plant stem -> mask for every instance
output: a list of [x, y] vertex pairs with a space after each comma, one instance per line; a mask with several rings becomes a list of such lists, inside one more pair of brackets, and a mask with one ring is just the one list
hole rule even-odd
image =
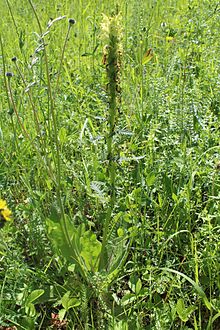
[[107, 46], [105, 48], [107, 53], [103, 55], [106, 56], [106, 64], [105, 62], [108, 83], [107, 88], [109, 108], [108, 119], [108, 130], [106, 138], [107, 148], [107, 152], [108, 168], [107, 170], [109, 182], [109, 206], [106, 214], [105, 225], [104, 223], [103, 233], [102, 250], [100, 256], [100, 263], [99, 268], [101, 269], [104, 265], [104, 258], [106, 246], [108, 239], [109, 225], [112, 217], [112, 213], [115, 205], [116, 195], [116, 189], [115, 185], [117, 165], [116, 160], [116, 150], [114, 140], [115, 130], [117, 123], [120, 93], [120, 69], [121, 63], [120, 58], [121, 56], [120, 45], [119, 16], [107, 18], [106, 26], [104, 27], [108, 29], [107, 43], [108, 42]]
[[[58, 203], [60, 209], [61, 215], [61, 226], [67, 241], [70, 246], [72, 245], [70, 237], [68, 232], [64, 209], [62, 200], [61, 191], [61, 173], [60, 152], [60, 148], [58, 138], [58, 132], [55, 111], [55, 105], [52, 90], [49, 69], [47, 54], [46, 49], [44, 42], [44, 38], [42, 38], [42, 40], [44, 47], [44, 55], [46, 71], [48, 89], [48, 93], [49, 109], [51, 115], [52, 121], [53, 130], [54, 134], [50, 136], [51, 142], [51, 148], [53, 144], [53, 140], [55, 144], [55, 150], [56, 156], [54, 157], [56, 165], [56, 191]], [[33, 4], [31, 0], [28, 0], [38, 24], [41, 36], [43, 32], [39, 18]], [[52, 153], [54, 152], [52, 147]]]

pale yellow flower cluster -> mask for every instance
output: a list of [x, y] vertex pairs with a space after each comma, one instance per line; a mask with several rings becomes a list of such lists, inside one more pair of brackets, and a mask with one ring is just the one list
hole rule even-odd
[[121, 23], [122, 17], [121, 19], [121, 14], [116, 15], [112, 17], [109, 17], [104, 14], [103, 15], [103, 20], [101, 24], [101, 31], [102, 31], [100, 36], [103, 40], [108, 42], [109, 44], [109, 39], [113, 38], [111, 37], [116, 37], [117, 39], [117, 43], [118, 51], [122, 52], [122, 43], [121, 45], [122, 33]]

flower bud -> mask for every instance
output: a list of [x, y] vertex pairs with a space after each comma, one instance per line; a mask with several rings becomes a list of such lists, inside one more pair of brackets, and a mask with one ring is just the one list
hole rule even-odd
[[5, 76], [6, 74], [6, 77], [10, 78], [13, 77], [13, 73], [11, 72], [6, 72]]
[[72, 25], [74, 25], [76, 23], [75, 19], [71, 18], [69, 20], [69, 24]]

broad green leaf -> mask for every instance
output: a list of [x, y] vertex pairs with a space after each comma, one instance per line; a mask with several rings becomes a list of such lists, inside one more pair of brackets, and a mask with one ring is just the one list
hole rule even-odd
[[36, 304], [36, 300], [44, 294], [44, 290], [40, 289], [36, 290], [34, 290], [30, 293], [25, 302], [25, 311], [28, 316], [33, 317], [35, 316], [36, 312], [35, 306], [34, 305], [34, 301]]
[[34, 290], [30, 293], [25, 302], [25, 305], [29, 305], [29, 304], [34, 302], [35, 301], [41, 296], [44, 294], [44, 290], [42, 289], [37, 289], [39, 290]]
[[136, 294], [138, 294], [140, 291], [142, 287], [142, 283], [140, 279], [141, 278], [139, 278], [136, 276], [131, 276], [129, 281], [128, 284], [131, 290]]
[[153, 173], [151, 173], [147, 176], [146, 181], [146, 182], [149, 187], [153, 185], [154, 184], [156, 179], [156, 175]]
[[47, 227], [48, 231], [48, 235], [57, 254], [62, 256], [68, 262], [74, 263], [78, 266], [78, 270], [84, 278], [87, 278], [87, 274], [88, 270], [97, 271], [98, 262], [98, 258], [101, 250], [101, 243], [96, 239], [96, 235], [90, 231], [85, 232], [85, 225], [83, 224], [75, 227], [69, 218], [65, 215], [65, 219], [62, 219], [55, 206], [51, 213], [50, 218], [46, 220]]
[[188, 307], [187, 307], [185, 311], [185, 313], [188, 317], [189, 320], [190, 315], [198, 308], [196, 306], [192, 306], [192, 305]]
[[92, 232], [90, 231], [86, 231], [82, 237], [81, 236], [80, 241], [82, 248], [80, 255], [81, 255], [85, 263], [88, 270], [97, 271], [98, 269], [98, 261], [101, 250], [102, 244], [96, 239], [96, 235]]
[[81, 303], [78, 298], [74, 297], [70, 299], [69, 304], [69, 309], [75, 307], [79, 306]]
[[186, 308], [184, 302], [182, 298], [180, 298], [177, 302], [176, 306], [176, 310], [180, 319], [184, 322], [187, 322], [189, 319], [191, 314], [195, 311], [196, 307], [194, 306], [190, 306]]
[[70, 293], [70, 291], [67, 291], [64, 295], [61, 300], [62, 305], [65, 309], [67, 312], [68, 308], [68, 305]]
[[75, 297], [71, 298], [70, 297], [71, 292], [69, 291], [68, 290], [62, 298], [61, 301], [62, 305], [66, 311], [67, 311], [72, 308], [80, 305], [80, 301]]
[[114, 248], [114, 253], [115, 257], [113, 258], [109, 258], [111, 259], [109, 263], [109, 272], [107, 282], [109, 284], [113, 282], [117, 277], [119, 272], [123, 266], [126, 260], [129, 253], [129, 243], [127, 246], [124, 244], [124, 240], [119, 241]]
[[46, 222], [48, 231], [48, 235], [55, 250], [59, 255], [61, 254], [63, 258], [64, 258], [68, 261], [71, 261], [72, 251], [68, 243], [67, 242], [61, 226], [61, 224], [51, 220], [52, 219], [47, 219]]
[[177, 302], [176, 306], [176, 310], [178, 314], [182, 321], [186, 322], [187, 320], [188, 319], [184, 320], [182, 316], [184, 314], [185, 310], [185, 305], [183, 299], [180, 298]]
[[142, 287], [142, 283], [140, 278], [139, 278], [136, 283], [135, 288], [135, 293], [138, 295]]
[[74, 250], [67, 239], [64, 228], [65, 229], [66, 227], [66, 232], [68, 232], [69, 240], [73, 241], [76, 234], [76, 229], [69, 218], [66, 215], [64, 220], [62, 218], [58, 208], [56, 206], [52, 206], [51, 211], [50, 217], [46, 220], [47, 229], [48, 231], [48, 235], [56, 252], [68, 261], [73, 261], [73, 257], [75, 257], [74, 252]]
[[66, 313], [66, 309], [62, 308], [64, 309], [61, 309], [59, 312], [59, 319], [61, 322], [64, 318]]
[[133, 275], [130, 277], [130, 278], [128, 283], [129, 287], [133, 292], [134, 294], [136, 290], [136, 287], [137, 277]]

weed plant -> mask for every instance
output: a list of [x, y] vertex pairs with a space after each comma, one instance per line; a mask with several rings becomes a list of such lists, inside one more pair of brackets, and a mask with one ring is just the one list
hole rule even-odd
[[220, 317], [220, 256], [219, 235], [220, 231], [219, 176], [220, 165], [219, 146], [219, 21], [220, 7], [218, 1], [174, 0], [158, 1], [78, 1], [0, 0], [1, 12], [0, 41], [1, 48], [0, 61], [0, 252], [0, 328], [23, 329], [153, 329], [181, 329], [218, 330]]

